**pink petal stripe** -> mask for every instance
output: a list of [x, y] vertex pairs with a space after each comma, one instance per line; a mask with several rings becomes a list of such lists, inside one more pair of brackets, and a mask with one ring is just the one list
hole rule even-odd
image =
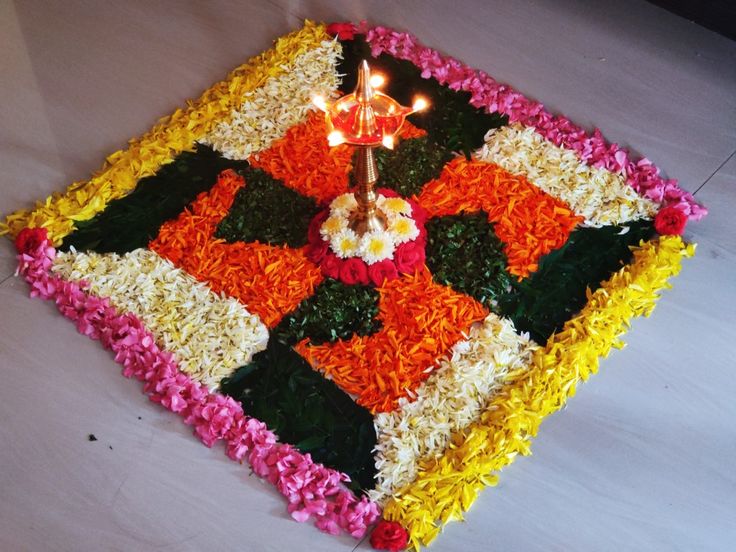
[[615, 144], [608, 144], [597, 128], [590, 134], [562, 115], [556, 116], [545, 110], [542, 104], [527, 98], [509, 86], [497, 82], [485, 72], [472, 69], [454, 58], [445, 56], [434, 50], [424, 46], [411, 34], [398, 32], [382, 26], [368, 28], [366, 37], [374, 57], [385, 52], [399, 59], [408, 60], [421, 69], [423, 78], [433, 77], [453, 90], [463, 90], [471, 93], [470, 103], [476, 107], [484, 107], [490, 112], [496, 111], [508, 115], [511, 122], [518, 122], [535, 128], [537, 132], [555, 144], [574, 151], [588, 165], [624, 175], [627, 181], [639, 194], [664, 206], [674, 206], [683, 211], [692, 220], [699, 220], [707, 214], [707, 209], [696, 202], [691, 193], [679, 188], [675, 179], [662, 179], [657, 167], [645, 157], [635, 162], [626, 150]]
[[86, 284], [67, 281], [50, 273], [56, 251], [45, 238], [40, 244], [18, 255], [19, 265], [18, 272], [31, 286], [31, 296], [54, 300], [60, 312], [75, 323], [80, 333], [101, 341], [104, 347], [113, 351], [117, 362], [123, 365], [123, 376], [136, 378], [144, 383], [143, 391], [153, 401], [180, 415], [186, 424], [193, 426], [195, 435], [208, 447], [224, 439], [228, 457], [237, 461], [247, 460], [256, 474], [272, 483], [287, 498], [289, 514], [300, 523], [313, 518], [315, 525], [323, 531], [334, 534], [345, 531], [357, 539], [363, 537], [367, 530], [380, 516], [379, 506], [364, 497], [359, 499], [342, 484], [350, 479], [347, 475], [313, 462], [309, 454], [303, 454], [290, 445], [277, 442], [277, 436], [261, 422], [244, 414], [240, 404], [229, 397], [211, 392], [179, 370], [173, 354], [159, 349], [152, 335], [137, 317], [129, 313], [119, 314], [106, 298], [97, 297], [86, 291]]

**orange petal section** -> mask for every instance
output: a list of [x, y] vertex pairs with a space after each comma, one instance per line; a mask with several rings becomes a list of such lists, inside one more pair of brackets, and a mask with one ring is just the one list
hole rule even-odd
[[291, 127], [282, 138], [274, 142], [271, 147], [250, 158], [251, 165], [265, 170], [275, 178], [282, 180], [285, 185], [322, 203], [329, 201], [337, 195], [347, 191], [351, 168], [352, 148], [346, 144], [330, 148], [327, 142], [327, 131], [324, 116], [321, 112], [311, 112], [304, 123]]
[[374, 413], [394, 410], [400, 397], [406, 397], [428, 377], [435, 362], [449, 351], [451, 347], [467, 333], [471, 325], [484, 319], [488, 312], [482, 305], [473, 299], [434, 282], [428, 269], [424, 267], [416, 273], [393, 280], [378, 289], [380, 293], [379, 317], [384, 325], [380, 331], [370, 336], [355, 336], [348, 340], [312, 346], [304, 339], [294, 348], [316, 368], [347, 392], [357, 396], [356, 402]]
[[522, 279], [537, 270], [540, 257], [564, 245], [570, 233], [584, 218], [575, 215], [567, 204], [547, 194], [529, 182], [522, 176], [514, 176], [495, 164], [456, 158], [446, 165], [440, 177], [426, 184], [418, 199], [419, 203], [433, 216], [438, 216], [483, 210], [487, 212], [489, 220], [494, 223], [496, 234], [505, 244], [509, 272]]
[[229, 243], [212, 237], [217, 225], [230, 209], [236, 193], [245, 183], [242, 177], [229, 170], [221, 173], [216, 184], [210, 191], [200, 194], [190, 208], [181, 213], [177, 219], [169, 221], [162, 226], [156, 239], [149, 244], [150, 248], [199, 280], [206, 282], [214, 292], [222, 292], [240, 301], [254, 314], [258, 315], [269, 328], [275, 327], [284, 315], [292, 310], [305, 298], [313, 294], [316, 287], [323, 279], [320, 269], [305, 257], [304, 250], [270, 246], [258, 243]]
[[[319, 112], [311, 112], [304, 123], [291, 127], [282, 138], [273, 143], [271, 147], [248, 159], [252, 166], [265, 170], [275, 178], [282, 180], [285, 185], [324, 204], [348, 190], [350, 173], [352, 168], [353, 147], [346, 145], [329, 147], [327, 141], [327, 129], [323, 114]], [[399, 134], [402, 139], [416, 138], [425, 135], [426, 131], [416, 128], [406, 120]]]

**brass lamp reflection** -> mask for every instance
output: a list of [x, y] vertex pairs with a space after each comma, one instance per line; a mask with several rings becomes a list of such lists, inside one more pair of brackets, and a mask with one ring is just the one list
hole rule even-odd
[[387, 217], [376, 205], [376, 194], [373, 187], [379, 178], [373, 148], [382, 145], [393, 150], [396, 135], [401, 128], [407, 115], [426, 108], [427, 102], [421, 98], [417, 98], [412, 107], [405, 107], [389, 96], [373, 89], [381, 86], [385, 80], [379, 75], [371, 76], [368, 64], [364, 59], [359, 68], [357, 84], [354, 91], [329, 104], [321, 97], [315, 97], [313, 101], [317, 107], [324, 111], [328, 129], [328, 142], [331, 147], [344, 143], [357, 146], [357, 160], [354, 172], [359, 186], [354, 194], [358, 208], [350, 215], [349, 226], [359, 237], [370, 231], [385, 230]]

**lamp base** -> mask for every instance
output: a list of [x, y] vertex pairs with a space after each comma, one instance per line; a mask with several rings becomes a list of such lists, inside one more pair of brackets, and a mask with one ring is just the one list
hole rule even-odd
[[387, 216], [378, 208], [373, 206], [367, 210], [358, 209], [351, 214], [348, 223], [349, 228], [355, 232], [359, 237], [369, 232], [382, 231], [387, 228]]

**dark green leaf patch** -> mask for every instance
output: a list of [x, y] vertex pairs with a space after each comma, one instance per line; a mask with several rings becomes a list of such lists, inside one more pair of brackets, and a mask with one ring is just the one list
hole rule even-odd
[[494, 299], [507, 291], [511, 279], [506, 270], [507, 259], [503, 251], [503, 243], [498, 239], [486, 213], [482, 211], [475, 214], [462, 214], [432, 218], [426, 224], [428, 238], [426, 254], [426, 262], [433, 275], [435, 281], [471, 296], [493, 310]]
[[370, 335], [381, 329], [381, 322], [377, 319], [379, 294], [373, 286], [349, 285], [327, 277], [316, 289], [314, 295], [304, 300], [295, 311], [284, 317], [281, 322], [272, 332], [273, 337], [292, 346], [306, 337], [314, 344], [350, 339], [354, 335]]
[[320, 209], [312, 198], [306, 197], [293, 190], [260, 169], [248, 168], [243, 174], [246, 184], [236, 195], [230, 211], [217, 227], [215, 236], [231, 243], [236, 241], [251, 242], [256, 241], [271, 245], [286, 245], [297, 248], [306, 245], [308, 225]]
[[314, 460], [348, 474], [353, 481], [349, 486], [355, 490], [368, 490], [374, 487], [375, 466], [372, 450], [377, 443], [372, 414], [357, 404], [331, 381], [327, 380], [290, 347], [271, 338], [266, 351], [257, 354], [251, 363], [241, 368], [231, 377], [221, 381], [221, 390], [242, 403], [245, 413], [262, 421], [279, 436], [280, 441], [292, 444], [302, 452], [311, 454]]
[[[632, 256], [630, 246], [639, 244], [640, 240], [650, 239], [654, 234], [651, 221], [638, 221], [622, 226], [610, 226], [599, 228], [579, 228], [572, 233], [565, 245], [543, 257], [536, 272], [522, 282], [512, 281], [512, 291], [499, 299], [500, 313], [514, 321], [517, 330], [529, 332], [532, 338], [543, 345], [551, 335], [562, 328], [565, 322], [574, 316], [587, 302], [586, 289], [594, 290], [614, 272], [629, 262]], [[626, 234], [620, 233], [627, 228]]]

